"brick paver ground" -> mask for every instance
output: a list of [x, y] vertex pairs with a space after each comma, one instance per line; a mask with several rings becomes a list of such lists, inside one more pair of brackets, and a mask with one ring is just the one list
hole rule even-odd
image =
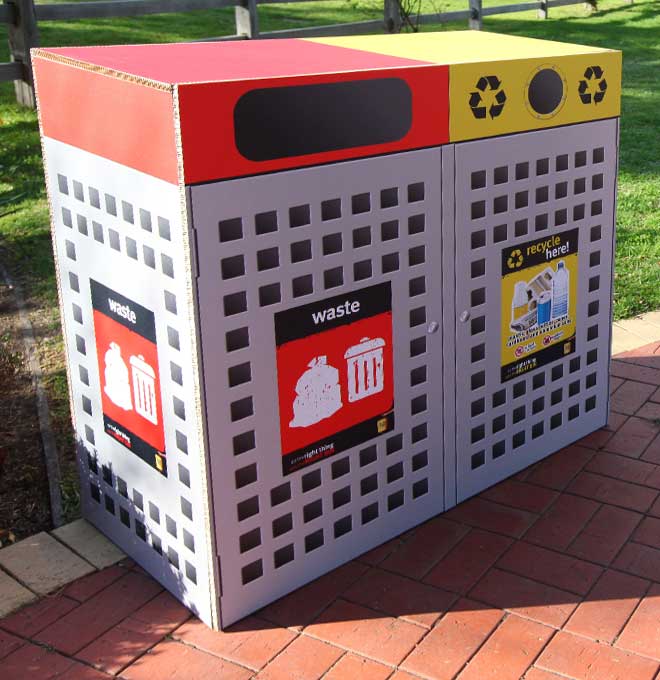
[[89, 680], [118, 677], [128, 680], [190, 679], [377, 680], [451, 679], [470, 680], [660, 680], [660, 342], [619, 356], [612, 364], [612, 412], [608, 426], [441, 516], [351, 562], [220, 633], [209, 630], [129, 560], [84, 577], [0, 620], [0, 677], [6, 680], [59, 678]]

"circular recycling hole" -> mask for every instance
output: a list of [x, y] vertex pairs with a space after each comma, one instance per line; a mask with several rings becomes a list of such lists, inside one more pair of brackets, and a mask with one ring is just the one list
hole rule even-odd
[[535, 112], [541, 115], [546, 115], [550, 114], [558, 108], [562, 102], [564, 94], [564, 84], [562, 79], [558, 72], [550, 68], [544, 68], [536, 73], [531, 80], [528, 89], [528, 98], [530, 106]]

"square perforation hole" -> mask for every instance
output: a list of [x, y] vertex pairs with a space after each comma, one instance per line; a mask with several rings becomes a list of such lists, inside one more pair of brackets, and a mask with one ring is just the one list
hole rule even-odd
[[312, 259], [312, 245], [311, 240], [305, 240], [292, 243], [290, 247], [291, 259], [292, 264], [305, 261]]
[[325, 270], [323, 274], [324, 282], [324, 288], [329, 289], [341, 286], [344, 282], [343, 269], [342, 267], [336, 267], [331, 269]]
[[122, 216], [123, 220], [131, 224], [134, 224], [134, 212], [133, 205], [125, 201], [121, 201], [122, 209]]
[[380, 195], [380, 207], [383, 209], [394, 207], [398, 205], [398, 187], [392, 187], [385, 189], [381, 190]]
[[263, 271], [275, 268], [279, 266], [279, 250], [277, 247], [273, 247], [257, 251], [257, 267], [258, 271]]
[[311, 294], [313, 291], [313, 275], [309, 274], [292, 279], [292, 293], [294, 298]]
[[293, 561], [295, 556], [294, 547], [292, 543], [277, 550], [273, 553], [274, 567], [277, 569]]
[[425, 214], [416, 214], [418, 215], [413, 215], [408, 218], [408, 231], [409, 235], [413, 235], [423, 233], [425, 229]]
[[508, 166], [501, 166], [494, 169], [493, 174], [493, 181], [495, 185], [507, 183], [508, 179]]
[[523, 180], [529, 178], [529, 163], [527, 162], [516, 163], [515, 170], [515, 180]]
[[219, 238], [220, 242], [228, 242], [241, 239], [243, 238], [243, 229], [241, 217], [231, 218], [232, 219], [223, 220], [218, 223], [219, 229]]
[[279, 303], [281, 300], [281, 293], [280, 284], [276, 282], [276, 283], [266, 285], [260, 287], [258, 292], [259, 296], [259, 303], [261, 307], [263, 307]]
[[372, 240], [371, 237], [371, 228], [368, 226], [364, 226], [353, 230], [352, 234], [353, 244], [353, 248], [358, 248], [365, 247], [371, 245]]
[[526, 191], [520, 191], [515, 193], [514, 200], [514, 204], [516, 209], [521, 209], [526, 208], [529, 204], [529, 193]]
[[377, 459], [377, 448], [375, 444], [369, 447], [360, 451], [359, 456], [360, 466], [364, 467], [376, 461]]
[[289, 482], [286, 482], [270, 490], [271, 507], [272, 505], [274, 507], [291, 499], [291, 487]]
[[235, 387], [250, 382], [252, 377], [251, 374], [251, 365], [248, 361], [239, 365], [230, 367], [228, 370], [228, 381], [229, 387]]
[[425, 196], [425, 187], [423, 182], [416, 182], [408, 185], [407, 190], [408, 202], [413, 203], [423, 201]]
[[370, 195], [368, 192], [355, 195], [351, 196], [351, 209], [353, 214], [360, 214], [368, 212], [371, 210], [371, 202]]
[[330, 255], [342, 252], [342, 233], [336, 233], [327, 235], [322, 238], [322, 247], [323, 255]]
[[261, 235], [276, 232], [278, 228], [277, 211], [268, 211], [262, 213], [256, 214], [254, 219], [255, 223], [255, 231], [256, 235]]
[[568, 193], [568, 183], [565, 181], [555, 184], [555, 199], [562, 199], [567, 197]]
[[506, 452], [506, 441], [497, 441], [492, 447], [492, 455], [493, 459], [497, 459], [503, 456]]
[[586, 182], [585, 178], [578, 178], [574, 180], [574, 194], [579, 195], [585, 193], [586, 189]]
[[528, 232], [528, 219], [523, 219], [515, 222], [514, 229], [514, 233], [516, 237], [526, 236]]
[[308, 553], [321, 547], [324, 543], [324, 538], [323, 529], [318, 529], [318, 530], [309, 535], [305, 536], [305, 552]]
[[556, 171], [559, 172], [568, 170], [569, 164], [569, 158], [568, 154], [562, 154], [556, 157], [556, 164], [555, 162]]
[[102, 225], [94, 221], [92, 223], [92, 228], [93, 236], [94, 240], [100, 243], [104, 243], [103, 229]]
[[73, 182], [73, 195], [77, 201], [85, 201], [85, 192], [81, 183], [74, 179]]
[[350, 461], [348, 457], [346, 457], [339, 460], [333, 462], [331, 466], [331, 473], [332, 479], [336, 479], [342, 477], [350, 472]]
[[473, 470], [477, 469], [485, 464], [485, 451], [481, 450], [471, 456], [471, 469]]
[[320, 486], [321, 484], [321, 470], [315, 470], [302, 476], [301, 481], [301, 486], [303, 493], [308, 492]]
[[375, 502], [362, 509], [361, 516], [361, 521], [363, 525], [367, 524], [377, 518], [379, 514], [378, 508], [378, 504], [379, 503]]
[[274, 539], [292, 530], [293, 526], [293, 518], [291, 513], [287, 513], [287, 514], [277, 518], [272, 522], [272, 532]]
[[479, 171], [475, 171], [471, 173], [471, 189], [474, 190], [484, 188], [486, 184], [487, 175], [485, 170], [481, 170]]
[[353, 270], [354, 280], [358, 281], [370, 278], [372, 276], [373, 272], [372, 264], [371, 260], [364, 260], [354, 263]]
[[251, 550], [261, 545], [261, 531], [259, 527], [239, 536], [239, 545], [240, 553], [242, 554]]
[[318, 499], [314, 501], [303, 506], [303, 519], [304, 523], [308, 523], [321, 516], [323, 511], [322, 499]]
[[587, 163], [587, 152], [583, 150], [584, 151], [579, 151], [575, 153], [574, 159], [574, 163], [576, 168], [585, 166]]
[[545, 175], [549, 173], [549, 158], [544, 158], [542, 159], [538, 159], [536, 163], [536, 175], [539, 176]]
[[603, 174], [599, 174], [592, 176], [592, 190], [599, 190], [603, 188], [604, 184], [604, 178]]
[[341, 218], [341, 198], [336, 198], [334, 199], [326, 200], [321, 202], [321, 218], [323, 221], [327, 221]]
[[242, 584], [245, 585], [263, 576], [263, 564], [261, 559], [260, 559], [245, 566], [241, 569]]
[[352, 530], [352, 518], [350, 515], [336, 521], [334, 524], [334, 537], [338, 538], [348, 533]]
[[486, 205], [485, 201], [481, 200], [482, 201], [476, 201], [471, 204], [471, 217], [473, 220], [485, 218], [486, 209]]
[[495, 243], [498, 243], [507, 240], [507, 227], [506, 223], [501, 225], [494, 226], [493, 235], [493, 239]]
[[486, 295], [486, 289], [482, 287], [471, 291], [471, 306], [474, 307], [481, 305], [485, 303]]
[[424, 294], [426, 291], [426, 280], [424, 276], [420, 276], [409, 280], [409, 297], [415, 297]]
[[381, 265], [382, 273], [385, 274], [391, 273], [399, 270], [399, 254], [400, 253], [396, 252], [385, 255], [381, 258]]
[[239, 469], [235, 471], [235, 483], [237, 490], [257, 481], [257, 467], [256, 463], [254, 463]]
[[504, 195], [494, 198], [493, 203], [493, 210], [494, 214], [499, 214], [508, 211], [508, 196]]
[[398, 238], [399, 234], [399, 225], [398, 220], [390, 220], [392, 221], [385, 222], [381, 224], [381, 240], [385, 241], [392, 240]]
[[471, 233], [471, 248], [475, 249], [483, 247], [486, 245], [486, 230], [479, 230]]
[[230, 279], [242, 276], [245, 274], [245, 263], [243, 254], [221, 259], [221, 273], [223, 279]]
[[351, 490], [349, 486], [346, 486], [334, 492], [332, 496], [333, 508], [334, 510], [347, 504], [351, 501]]
[[376, 474], [372, 474], [367, 477], [363, 478], [360, 482], [360, 492], [362, 496], [364, 496], [378, 489], [378, 479]]
[[481, 277], [485, 275], [485, 271], [486, 263], [485, 259], [480, 259], [471, 263], [471, 277], [476, 278]]
[[311, 220], [310, 213], [310, 206], [306, 204], [292, 207], [289, 210], [289, 223], [291, 228], [296, 228], [305, 226], [309, 224]]
[[605, 152], [604, 147], [598, 147], [593, 150], [592, 157], [592, 163], [596, 164], [604, 162]]
[[163, 296], [165, 299], [165, 309], [171, 314], [176, 314], [176, 296], [172, 293], [171, 294], [168, 290], [164, 291]]
[[140, 208], [139, 211], [139, 219], [140, 227], [144, 230], [148, 232], [152, 232], [152, 218], [150, 212], [144, 209]]

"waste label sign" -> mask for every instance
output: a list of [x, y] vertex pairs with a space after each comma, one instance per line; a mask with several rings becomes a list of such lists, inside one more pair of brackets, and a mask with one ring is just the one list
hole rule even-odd
[[391, 284], [384, 283], [274, 314], [275, 324], [280, 424], [283, 472], [287, 474], [394, 429], [394, 411]]
[[501, 381], [507, 381], [551, 362], [575, 351], [575, 327], [578, 276], [578, 229], [568, 231], [503, 249], [502, 254], [501, 323]]
[[101, 385], [101, 397], [105, 432], [165, 476], [167, 476], [154, 314], [149, 310], [95, 281], [90, 279], [96, 345]]

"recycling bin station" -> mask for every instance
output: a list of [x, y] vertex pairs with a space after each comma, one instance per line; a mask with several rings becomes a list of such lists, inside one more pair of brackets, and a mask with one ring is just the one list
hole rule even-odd
[[33, 51], [40, 120], [85, 517], [212, 627], [223, 627], [605, 425], [607, 414], [621, 54], [617, 51], [478, 32], [446, 32], [337, 38], [49, 49]]

